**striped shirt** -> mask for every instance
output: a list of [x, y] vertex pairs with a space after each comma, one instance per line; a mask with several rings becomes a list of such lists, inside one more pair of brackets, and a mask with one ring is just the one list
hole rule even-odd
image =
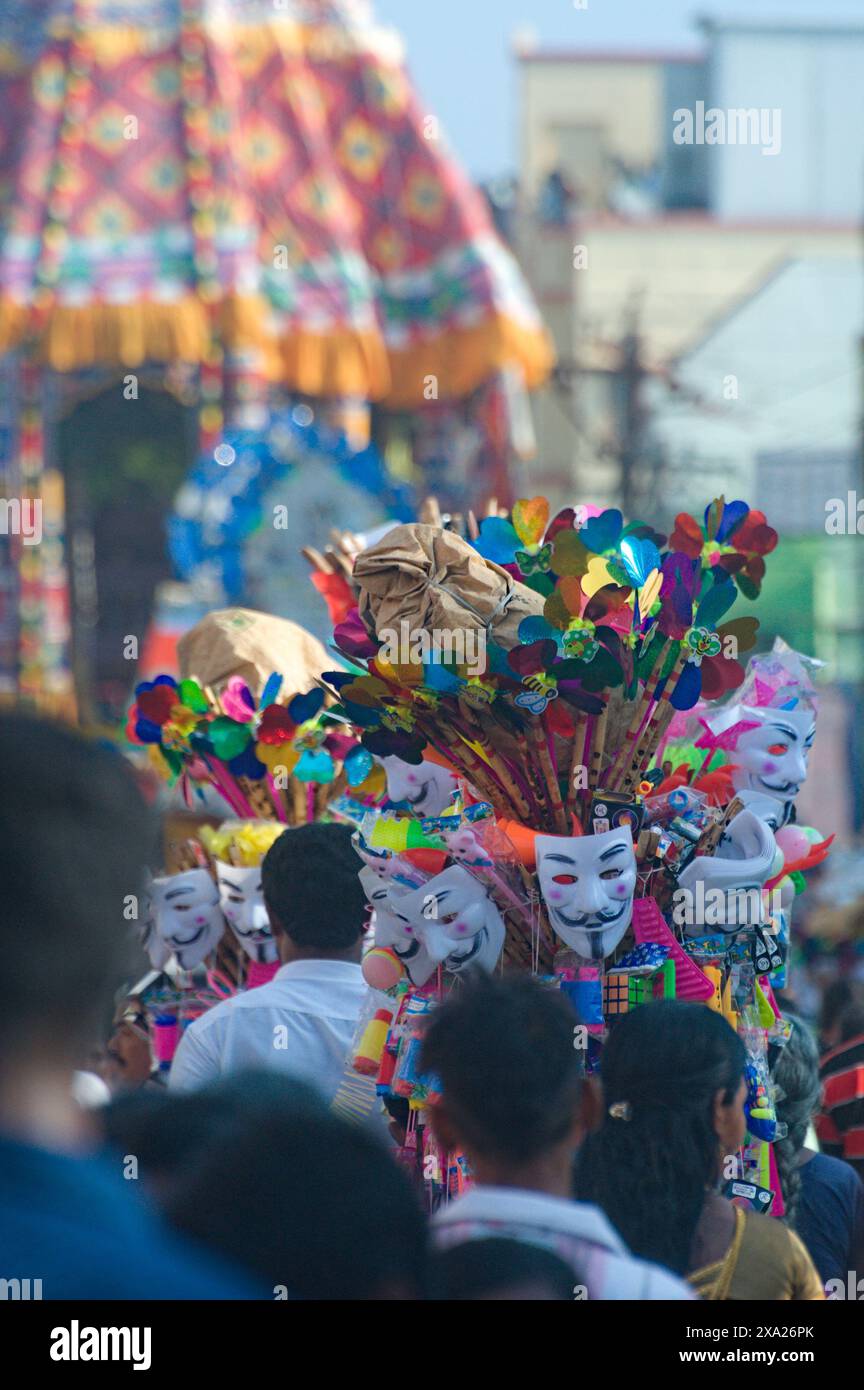
[[822, 1150], [832, 1156], [845, 1159], [858, 1171], [859, 1175], [864, 1176], [864, 1033], [837, 1046], [823, 1057], [820, 1068], [822, 1087], [821, 1112], [816, 1120], [816, 1128]]

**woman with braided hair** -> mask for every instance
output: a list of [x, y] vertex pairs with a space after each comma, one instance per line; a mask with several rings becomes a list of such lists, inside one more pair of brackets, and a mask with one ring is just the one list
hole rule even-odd
[[819, 1053], [815, 1037], [806, 1023], [792, 1015], [785, 1016], [794, 1025], [788, 1042], [781, 1050], [773, 1072], [778, 1091], [777, 1119], [787, 1126], [787, 1135], [773, 1145], [786, 1209], [785, 1224], [797, 1232], [809, 1252], [824, 1283], [839, 1278], [845, 1287], [850, 1270], [864, 1272], [864, 1185], [851, 1165], [806, 1146], [807, 1133], [820, 1101]]
[[735, 1154], [745, 1140], [745, 1047], [723, 1016], [705, 1006], [668, 1000], [642, 1005], [620, 1018], [613, 1026], [602, 1057], [604, 1112], [602, 1126], [585, 1140], [576, 1165], [576, 1198], [599, 1205], [634, 1254], [684, 1275], [697, 1293], [707, 1300], [798, 1301], [823, 1299], [824, 1295], [817, 1271], [799, 1238], [779, 1221], [735, 1206], [718, 1192], [725, 1156]]

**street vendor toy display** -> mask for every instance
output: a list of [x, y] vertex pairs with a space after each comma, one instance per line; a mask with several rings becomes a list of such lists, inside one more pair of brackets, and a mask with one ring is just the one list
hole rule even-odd
[[[769, 1145], [778, 1135], [767, 1049], [789, 1037], [773, 992], [785, 977], [789, 901], [831, 845], [819, 832], [794, 826], [794, 800], [806, 775], [815, 722], [815, 695], [807, 661], [780, 645], [769, 656], [740, 660], [757, 645], [758, 620], [736, 606], [757, 599], [765, 564], [778, 539], [762, 514], [742, 502], [713, 501], [701, 522], [682, 513], [668, 538], [614, 510], [566, 509], [553, 517], [544, 498], [517, 501], [510, 516], [487, 516], [468, 538], [424, 523], [397, 527], [355, 558], [347, 585], [357, 602], [335, 627], [335, 644], [350, 669], [325, 672], [333, 717], [348, 720], [368, 752], [398, 773], [401, 808], [369, 810], [357, 834], [362, 880], [375, 915], [375, 946], [366, 959], [371, 1001], [359, 1033], [355, 1072], [387, 1102], [409, 1101], [407, 1156], [424, 1174], [425, 1110], [434, 1101], [435, 1080], [415, 1071], [424, 1020], [465, 968], [525, 967], [568, 994], [583, 1032], [585, 1067], [602, 1070], [602, 1042], [620, 1014], [660, 996], [698, 1000], [724, 1014], [748, 1046], [748, 1143], [739, 1156], [737, 1178], [751, 1185], [757, 1209], [783, 1210]], [[435, 1170], [451, 1176], [426, 1186], [433, 1205], [467, 1177], [457, 1156]], [[480, 670], [458, 660], [458, 629], [470, 629], [484, 656]], [[348, 1074], [336, 1107], [358, 1111], [359, 1095]], [[447, 784], [430, 770], [444, 767], [456, 785], [447, 805], [440, 804]], [[393, 632], [412, 638], [404, 652], [394, 648]]]

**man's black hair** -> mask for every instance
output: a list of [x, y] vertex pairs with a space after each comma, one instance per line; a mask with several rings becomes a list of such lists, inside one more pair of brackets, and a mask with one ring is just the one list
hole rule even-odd
[[[273, 1096], [263, 1110], [246, 1078], [239, 1078], [250, 1092], [250, 1103], [245, 1106], [238, 1086], [230, 1090], [231, 1122], [221, 1125], [212, 1143], [183, 1169], [169, 1192], [165, 1211], [174, 1226], [261, 1278], [273, 1290], [283, 1287], [292, 1298], [344, 1300], [423, 1296], [426, 1279], [426, 1221], [413, 1188], [384, 1145], [367, 1132], [340, 1119], [325, 1108]], [[209, 1092], [215, 1101], [220, 1083]]]
[[498, 1237], [466, 1241], [434, 1254], [431, 1266], [431, 1297], [436, 1300], [468, 1301], [504, 1299], [521, 1296], [526, 1288], [544, 1289], [549, 1300], [573, 1302], [576, 1276], [572, 1267], [553, 1251], [525, 1242]]
[[467, 1146], [480, 1154], [522, 1163], [554, 1147], [565, 1138], [573, 1122], [580, 1086], [579, 1055], [575, 1047], [576, 1016], [565, 997], [528, 977], [479, 977], [467, 984], [434, 1013], [422, 1048], [422, 1069], [439, 1077], [444, 1103]]
[[140, 896], [144, 868], [151, 856], [157, 827], [142, 798], [130, 768], [118, 751], [87, 741], [66, 727], [16, 712], [0, 715], [0, 768], [3, 774], [0, 819], [0, 1040], [5, 1051], [39, 1042], [48, 1052], [53, 1044], [69, 1052], [87, 1041], [89, 1031], [97, 1029], [118, 985]]
[[313, 823], [285, 831], [271, 846], [262, 863], [262, 885], [265, 902], [272, 920], [283, 929], [297, 946], [331, 952], [345, 950], [356, 944], [363, 930], [366, 900], [358, 875], [361, 864], [352, 845], [352, 830], [344, 824]]

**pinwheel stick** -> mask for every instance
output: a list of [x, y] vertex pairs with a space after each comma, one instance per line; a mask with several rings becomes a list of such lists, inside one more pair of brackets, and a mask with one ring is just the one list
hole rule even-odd
[[[520, 819], [523, 814], [519, 802], [512, 799], [516, 788], [509, 788], [497, 758], [494, 768], [479, 758], [460, 737], [456, 729], [418, 719], [417, 726], [427, 739], [457, 768], [461, 775], [498, 809], [503, 797], [509, 804], [509, 813]], [[466, 736], [470, 737], [473, 731], [469, 731]]]
[[535, 751], [523, 729], [514, 735], [518, 753], [518, 760], [526, 775], [530, 789], [530, 793], [534, 804], [532, 808], [533, 824], [549, 829], [546, 823], [548, 812], [548, 797], [542, 774], [535, 759]]
[[215, 758], [213, 761], [205, 760], [210, 773], [213, 786], [217, 789], [233, 811], [240, 817], [254, 818], [254, 813], [248, 801], [243, 795], [239, 785]]
[[[527, 768], [521, 767], [518, 740], [511, 734], [498, 726], [488, 711], [476, 712], [465, 707], [463, 702], [462, 709], [469, 727], [487, 750], [493, 763], [494, 775], [508, 796], [516, 819], [529, 823], [533, 813], [531, 802], [531, 789]], [[519, 770], [518, 778], [514, 773], [514, 764]]]
[[659, 650], [656, 658], [649, 672], [645, 676], [642, 696], [636, 707], [618, 753], [605, 777], [605, 789], [610, 791], [616, 789], [624, 770], [632, 764], [634, 749], [650, 714], [652, 705], [656, 700], [656, 685], [655, 676], [665, 658], [669, 642], [665, 642]]
[[619, 786], [623, 792], [630, 793], [651, 759], [655, 750], [670, 724], [675, 713], [671, 698], [687, 660], [687, 649], [682, 646], [671, 671], [665, 682], [662, 696], [655, 703], [648, 720], [641, 733], [629, 764]]
[[307, 814], [307, 800], [304, 785], [296, 778], [290, 778], [290, 784], [293, 806], [293, 824], [298, 827], [306, 822]]
[[462, 739], [478, 742], [487, 757], [480, 758], [467, 743], [459, 743], [465, 757], [481, 780], [477, 785], [495, 805], [503, 792], [510, 803], [511, 812], [519, 819], [527, 809], [527, 802], [517, 786], [505, 761], [489, 740], [486, 730], [470, 708], [460, 701], [460, 710], [464, 719], [464, 726], [460, 731]]
[[268, 771], [266, 776], [266, 780], [270, 798], [277, 819], [282, 823], [288, 824], [288, 819], [285, 801], [285, 797], [276, 783], [274, 775]]

